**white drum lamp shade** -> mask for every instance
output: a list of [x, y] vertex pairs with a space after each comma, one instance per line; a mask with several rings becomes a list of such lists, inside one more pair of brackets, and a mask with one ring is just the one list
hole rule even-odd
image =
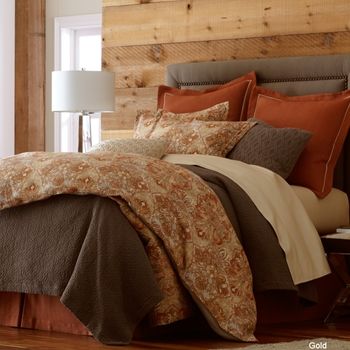
[[114, 80], [114, 73], [103, 71], [52, 71], [52, 111], [59, 112], [81, 112], [82, 114], [86, 114], [96, 112], [110, 112], [114, 111], [115, 103]]

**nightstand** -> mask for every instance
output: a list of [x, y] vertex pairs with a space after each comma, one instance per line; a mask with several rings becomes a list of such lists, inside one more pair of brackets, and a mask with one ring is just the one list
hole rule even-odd
[[[326, 323], [333, 323], [337, 317], [344, 315], [350, 315], [350, 277], [349, 273], [350, 261], [350, 233], [335, 233], [327, 235], [321, 237], [321, 239], [331, 267], [344, 284], [344, 286], [337, 296], [327, 316], [324, 321]], [[339, 256], [342, 256], [345, 260], [347, 269], [339, 260]]]

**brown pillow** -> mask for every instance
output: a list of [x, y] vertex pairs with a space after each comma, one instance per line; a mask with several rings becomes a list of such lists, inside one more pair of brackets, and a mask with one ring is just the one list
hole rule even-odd
[[160, 109], [154, 112], [147, 110], [142, 110], [138, 111], [136, 118], [134, 129], [134, 138], [147, 138], [155, 127], [157, 122], [162, 118], [164, 120], [188, 122], [195, 120], [212, 121], [223, 121], [227, 119], [229, 105], [228, 102], [223, 102], [203, 110], [190, 113], [178, 113], [178, 114], [166, 111]]
[[288, 127], [304, 129], [311, 132], [312, 136], [301, 155], [288, 180], [292, 184], [307, 187], [313, 191], [318, 197], [323, 198], [329, 193], [333, 185], [333, 175], [335, 166], [341, 151], [350, 126], [350, 90], [337, 93], [297, 96], [290, 97], [261, 87], [256, 87], [253, 91], [250, 101], [249, 108], [249, 115], [266, 122], [276, 127]]
[[284, 178], [288, 177], [293, 169], [300, 155], [311, 136], [310, 132], [304, 130], [293, 128], [276, 128], [256, 119], [252, 118], [247, 121], [256, 122], [258, 123], [250, 130], [247, 133], [227, 156], [228, 158], [264, 167], [273, 171]]
[[163, 120], [161, 118], [148, 138], [155, 139], [160, 139], [166, 141], [168, 145], [166, 153], [185, 154], [204, 154], [224, 157], [239, 141], [255, 123], [251, 122], [206, 121], [195, 120], [188, 122]]
[[233, 121], [246, 120], [246, 113], [250, 95], [253, 87], [256, 85], [256, 79], [255, 72], [251, 72], [226, 84], [203, 90], [178, 89], [162, 85], [158, 89], [158, 108], [177, 113], [192, 112], [204, 109], [225, 101], [229, 101], [229, 110], [228, 119]]

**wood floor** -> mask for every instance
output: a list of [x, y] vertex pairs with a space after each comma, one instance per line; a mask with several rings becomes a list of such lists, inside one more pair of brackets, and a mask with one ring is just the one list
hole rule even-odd
[[[17, 350], [21, 349], [34, 350], [87, 350], [110, 349], [113, 347], [102, 345], [90, 337], [69, 335], [66, 334], [10, 328], [0, 327], [0, 350]], [[258, 329], [256, 335], [260, 343], [269, 343], [309, 338], [325, 337], [349, 340], [349, 349], [350, 347], [350, 319], [334, 325], [326, 325], [314, 323], [293, 324], [285, 325], [281, 324]], [[122, 350], [143, 350], [147, 349], [164, 350], [196, 350], [234, 349], [243, 348], [249, 344], [229, 342], [216, 337], [212, 335], [198, 337], [194, 336], [190, 336], [173, 338], [161, 338], [145, 341], [135, 341], [130, 345], [121, 347]]]

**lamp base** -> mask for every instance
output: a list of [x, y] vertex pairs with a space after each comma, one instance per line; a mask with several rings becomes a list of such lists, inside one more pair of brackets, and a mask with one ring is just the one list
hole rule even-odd
[[92, 133], [91, 126], [91, 115], [88, 113], [81, 113], [83, 114], [79, 114], [79, 126], [78, 147], [78, 152], [85, 152], [89, 151], [92, 146], [91, 131]]
[[83, 152], [83, 114], [79, 114], [79, 126], [78, 143], [78, 152]]

